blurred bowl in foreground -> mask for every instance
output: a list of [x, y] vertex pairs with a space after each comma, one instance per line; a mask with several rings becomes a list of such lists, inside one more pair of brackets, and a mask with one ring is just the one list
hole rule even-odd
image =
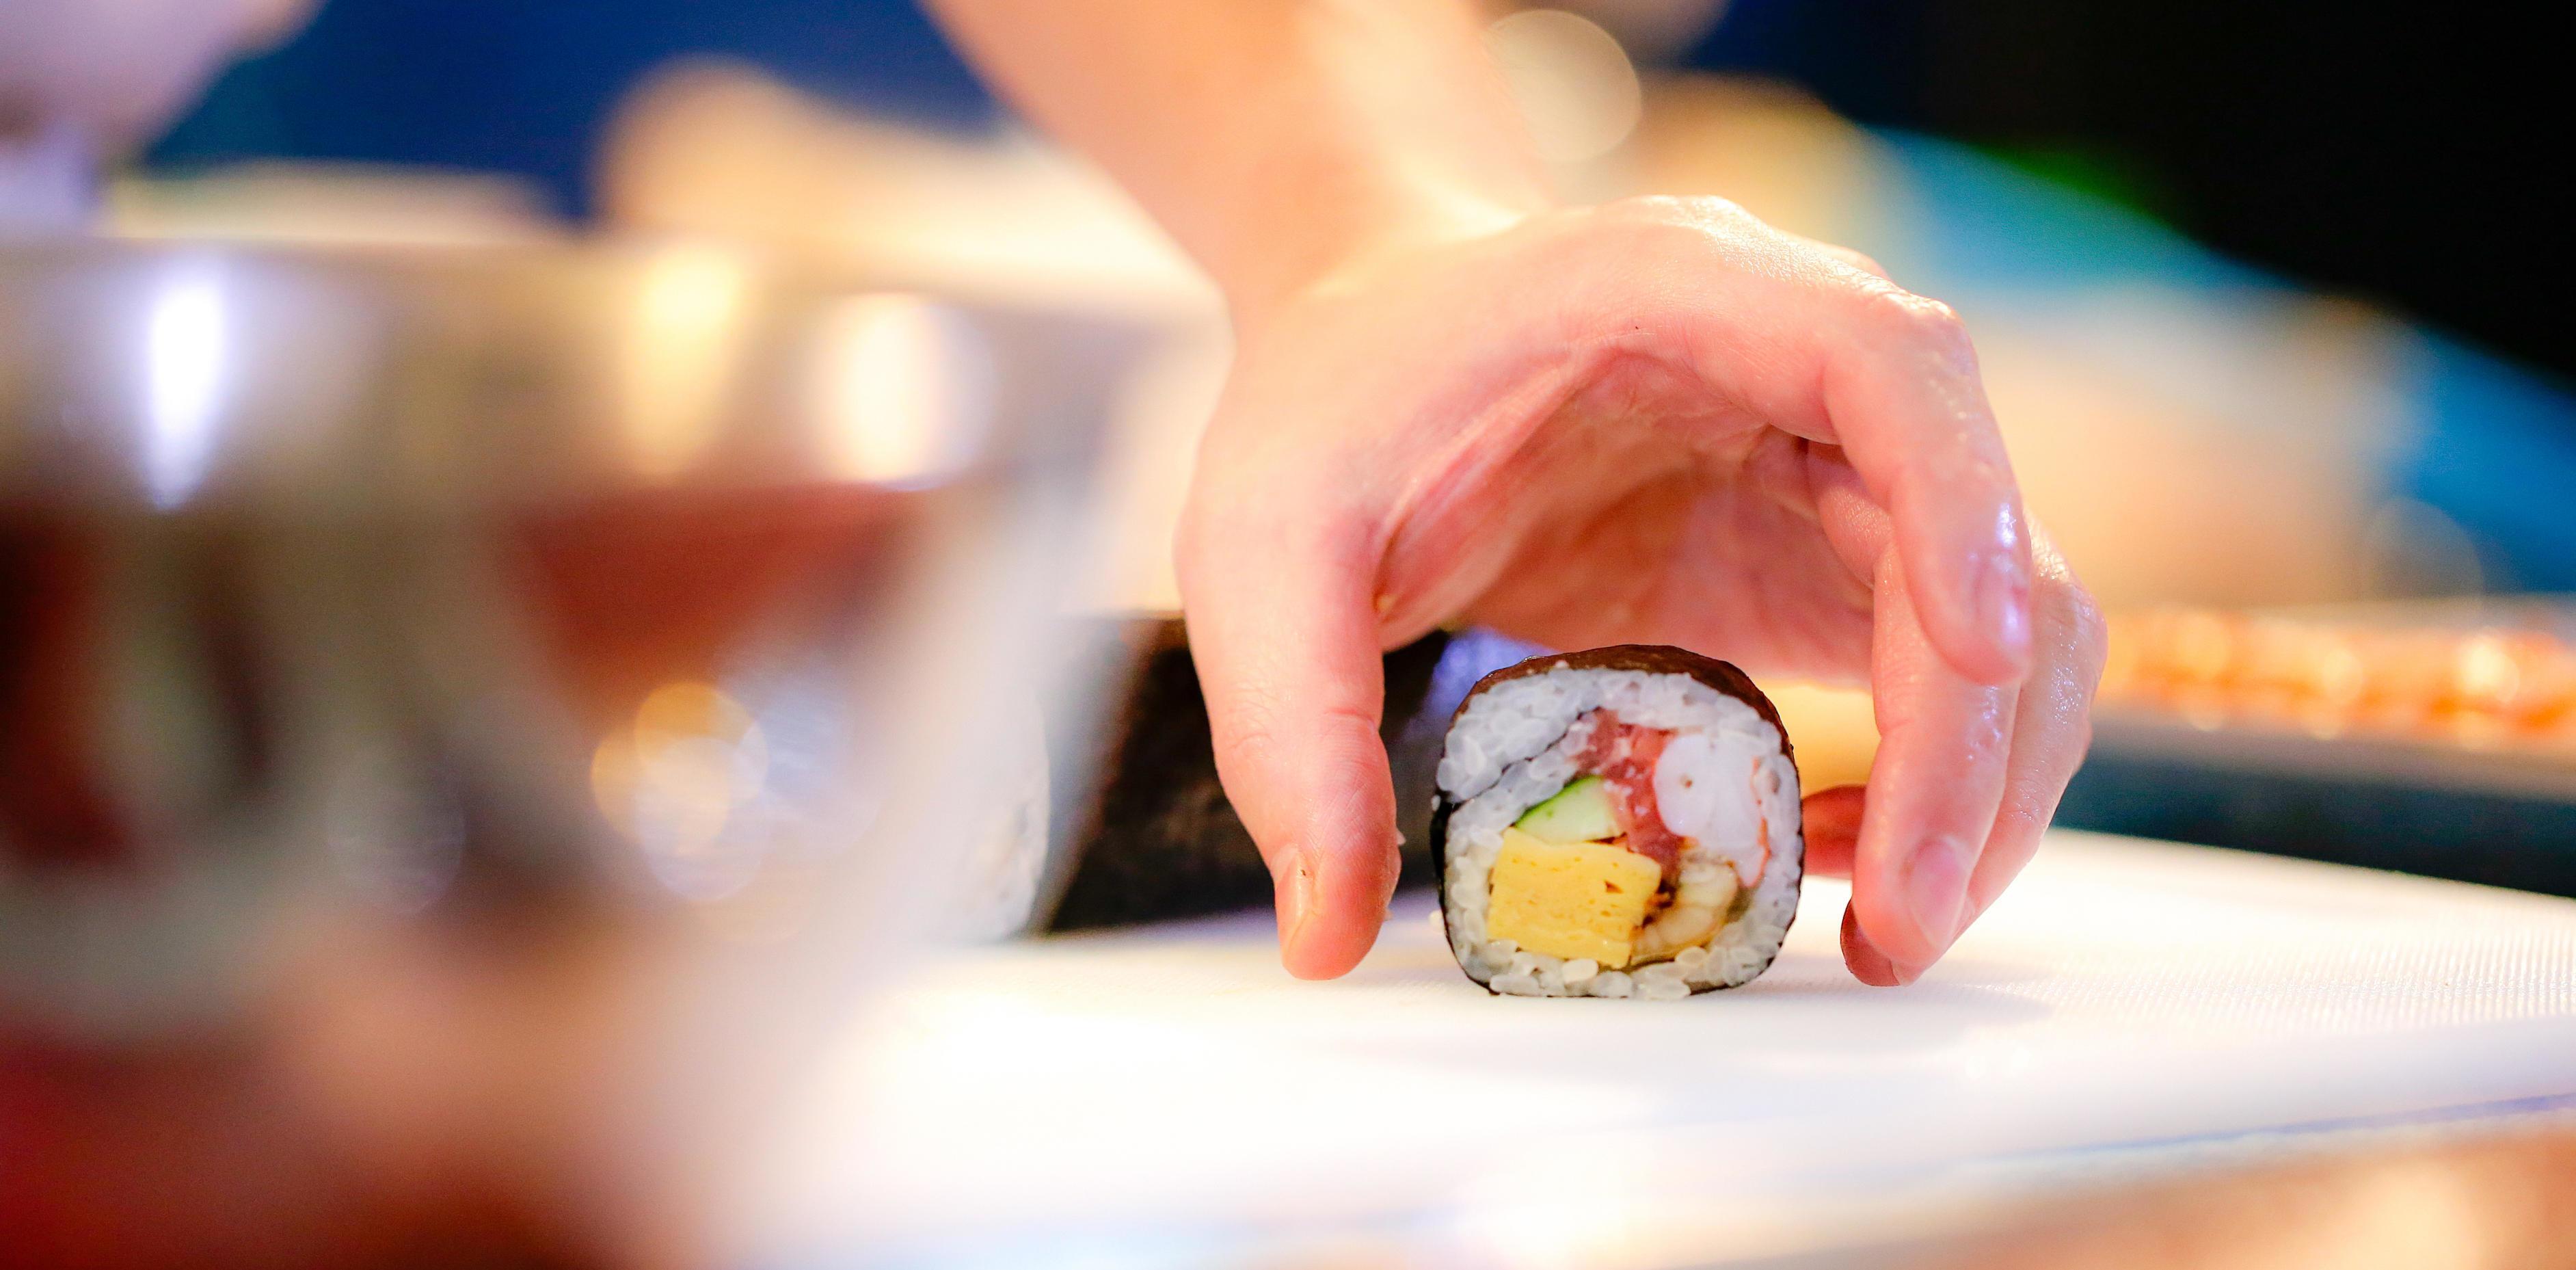
[[[378, 252], [172, 244], [47, 243], [0, 249], [0, 1135], [14, 1144], [0, 1243], [47, 1260], [133, 1265], [217, 1250], [256, 1211], [264, 1263], [346, 1260], [368, 1229], [413, 1229], [421, 1209], [385, 1201], [428, 1159], [528, 1206], [527, 1229], [581, 1226], [718, 1230], [645, 1196], [677, 1193], [712, 1215], [721, 1153], [751, 1139], [806, 1030], [845, 1016], [932, 927], [1023, 922], [1045, 861], [1033, 694], [1098, 427], [1134, 356], [1131, 332], [1064, 313], [945, 301], [810, 277], [703, 242]], [[243, 1122], [278, 1140], [244, 1158]]]

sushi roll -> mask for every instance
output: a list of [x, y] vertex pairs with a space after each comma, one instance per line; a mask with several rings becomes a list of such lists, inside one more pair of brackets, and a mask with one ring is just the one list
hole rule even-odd
[[1795, 915], [1803, 864], [1799, 785], [1788, 740], [1773, 705], [1736, 666], [1668, 646], [1619, 646], [1531, 659], [1485, 676], [1460, 705], [1445, 736], [1431, 833], [1447, 937], [1462, 971], [1489, 991], [1516, 995], [1670, 999], [1750, 982], [1774, 961]]

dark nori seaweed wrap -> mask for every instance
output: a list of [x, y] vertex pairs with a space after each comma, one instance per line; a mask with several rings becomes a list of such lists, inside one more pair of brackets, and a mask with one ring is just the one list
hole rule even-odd
[[[1058, 771], [1097, 771], [1088, 796], [1057, 808], [1055, 833], [1076, 845], [1070, 872], [1045, 929], [1065, 931], [1209, 914], [1269, 904], [1273, 894], [1269, 873], [1218, 783], [1205, 704], [1180, 621], [1145, 618], [1129, 622], [1111, 647], [1122, 650], [1126, 665], [1104, 665], [1093, 672], [1127, 684], [1099, 728], [1053, 738]], [[1385, 721], [1380, 732], [1389, 749], [1400, 807], [1427, 807], [1412, 791], [1428, 788], [1459, 686], [1494, 663], [1498, 640], [1437, 633], [1385, 655]], [[1419, 886], [1436, 879], [1425, 845], [1426, 825], [1420, 818], [1406, 817], [1402, 883]], [[1463, 672], [1461, 655], [1486, 658]]]

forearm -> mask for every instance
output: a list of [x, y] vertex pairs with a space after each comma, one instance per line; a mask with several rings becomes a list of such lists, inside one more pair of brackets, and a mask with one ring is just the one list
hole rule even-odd
[[1469, 0], [930, 0], [930, 7], [997, 86], [1035, 121], [1103, 163], [1216, 279], [1242, 318], [1352, 259], [1399, 245], [1477, 232], [1546, 204], [1544, 175], [1527, 148], [1520, 121], [1484, 53]]

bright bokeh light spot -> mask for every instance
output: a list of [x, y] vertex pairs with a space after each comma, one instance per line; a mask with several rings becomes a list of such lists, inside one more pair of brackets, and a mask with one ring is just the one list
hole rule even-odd
[[1642, 89], [1635, 67], [1615, 37], [1587, 18], [1559, 10], [1533, 9], [1506, 15], [1487, 29], [1487, 46], [1524, 115], [1540, 155], [1551, 162], [1577, 163], [1603, 156], [1622, 144], [1634, 130], [1642, 116]]
[[743, 706], [710, 685], [685, 681], [663, 686], [645, 698], [631, 725], [610, 733], [595, 750], [591, 774], [594, 797], [603, 815], [642, 849], [656, 876], [686, 897], [704, 899], [728, 893], [746, 882], [768, 844], [762, 833], [767, 818], [761, 814], [771, 760], [766, 734]]
[[935, 484], [967, 466], [982, 447], [991, 418], [995, 369], [988, 349], [973, 326], [952, 310], [912, 295], [863, 296], [839, 303], [822, 318], [814, 347], [812, 398], [824, 456], [840, 477], [871, 484], [917, 486]]
[[2338, 707], [2350, 706], [2361, 698], [2367, 686], [2368, 668], [2360, 653], [2347, 642], [2333, 638], [2318, 653], [2312, 672], [2319, 698]]
[[2510, 704], [2521, 688], [2521, 670], [2508, 639], [2498, 632], [2484, 632], [2464, 643], [2459, 652], [2456, 670], [2456, 682], [2462, 696], [2473, 704], [2493, 708]]
[[631, 459], [642, 474], [658, 480], [677, 475], [701, 455], [715, 434], [738, 350], [740, 330], [754, 281], [748, 264], [736, 254], [711, 246], [683, 245], [663, 249], [644, 265], [625, 350], [625, 421]]
[[2361, 653], [2348, 640], [2329, 634], [2321, 638], [2311, 664], [2306, 669], [2314, 696], [2302, 720], [2309, 734], [2326, 740], [2341, 734], [2353, 723], [2353, 713], [2369, 689], [2369, 668]]
[[1550, 1202], [1534, 1203], [1529, 1201], [1489, 1203], [1466, 1209], [1454, 1219], [1463, 1242], [1481, 1254], [1480, 1261], [1514, 1270], [1552, 1270], [1559, 1267], [1618, 1264], [1634, 1260], [1642, 1230], [1650, 1229], [1655, 1214], [1644, 1211], [1634, 1192], [1621, 1193], [1605, 1187], [1553, 1179], [1544, 1192]]
[[2176, 621], [2172, 644], [2173, 668], [2185, 679], [2204, 682], [2217, 681], [2227, 670], [2234, 654], [2235, 633], [2228, 620], [2215, 614], [2193, 611], [2183, 615]]
[[144, 475], [152, 502], [166, 510], [186, 502], [203, 482], [212, 462], [231, 347], [229, 325], [219, 280], [209, 271], [197, 270], [171, 278], [153, 300], [147, 324], [146, 368], [147, 392], [143, 453]]

